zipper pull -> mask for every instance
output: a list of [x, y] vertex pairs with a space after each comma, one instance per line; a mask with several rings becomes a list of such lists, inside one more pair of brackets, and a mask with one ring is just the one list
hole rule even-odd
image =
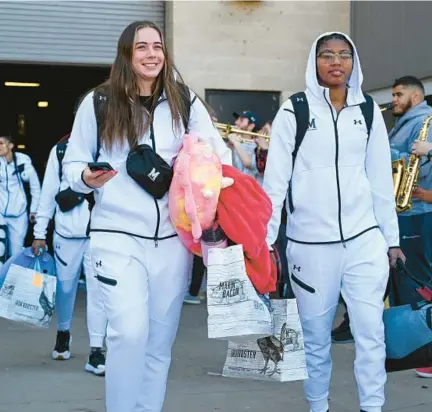
[[155, 239], [155, 248], [158, 248], [158, 241], [159, 240]]
[[342, 243], [344, 248], [346, 249], [346, 244], [344, 240]]

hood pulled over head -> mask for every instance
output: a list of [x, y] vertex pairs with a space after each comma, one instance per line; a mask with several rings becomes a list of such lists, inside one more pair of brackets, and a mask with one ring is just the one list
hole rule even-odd
[[330, 102], [329, 89], [320, 85], [318, 81], [317, 68], [317, 43], [324, 37], [335, 34], [343, 36], [353, 49], [353, 65], [352, 72], [347, 82], [348, 89], [347, 104], [350, 105], [354, 105], [359, 104], [365, 101], [361, 87], [363, 82], [363, 74], [362, 74], [360, 62], [356, 47], [349, 36], [340, 32], [326, 32], [317, 37], [312, 46], [309, 55], [306, 72], [306, 86], [308, 91], [317, 99], [322, 102], [325, 96]]

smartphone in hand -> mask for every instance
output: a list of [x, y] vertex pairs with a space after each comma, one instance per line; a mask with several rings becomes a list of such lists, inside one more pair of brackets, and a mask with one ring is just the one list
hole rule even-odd
[[114, 171], [114, 170], [110, 164], [106, 162], [90, 162], [92, 163], [88, 163], [88, 166], [92, 172], [99, 171], [109, 172], [110, 171]]

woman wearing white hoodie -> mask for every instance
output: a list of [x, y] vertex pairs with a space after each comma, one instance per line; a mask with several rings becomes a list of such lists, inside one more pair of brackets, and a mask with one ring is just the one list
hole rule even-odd
[[[95, 192], [95, 205], [91, 215], [90, 247], [95, 275], [98, 280], [108, 319], [106, 374], [106, 412], [161, 412], [171, 358], [171, 348], [175, 338], [193, 257], [175, 234], [169, 215], [167, 190], [170, 182], [171, 167], [182, 146], [185, 128], [211, 144], [223, 163], [230, 163], [230, 152], [212, 123], [210, 116], [202, 102], [175, 78], [175, 68], [168, 52], [160, 29], [152, 22], [134, 22], [125, 29], [119, 39], [117, 55], [108, 82], [95, 90], [97, 98], [107, 99], [102, 112], [105, 120], [99, 130], [97, 126], [92, 92], [85, 97], [77, 112], [64, 162], [64, 169], [73, 190], [82, 193]], [[114, 171], [92, 171], [87, 164], [95, 161], [109, 163]], [[98, 146], [98, 130], [102, 139]], [[184, 99], [185, 94], [191, 111]]]
[[[37, 173], [32, 164], [30, 157], [26, 154], [14, 151], [14, 143], [11, 137], [7, 136], [0, 136], [0, 213], [4, 219], [7, 228], [8, 246], [9, 244], [8, 256], [15, 255], [21, 251], [24, 245], [25, 239], [27, 233], [29, 220], [33, 223], [38, 206], [40, 191], [40, 182]], [[28, 205], [25, 184], [29, 184], [30, 196], [31, 196], [30, 213], [28, 215]]]
[[49, 222], [54, 216], [55, 220], [55, 230], [53, 242], [57, 276], [57, 292], [56, 301], [57, 323], [57, 335], [55, 347], [52, 353], [53, 360], [68, 360], [70, 356], [70, 348], [71, 338], [70, 329], [74, 310], [79, 277], [83, 267], [87, 282], [87, 323], [90, 340], [90, 354], [84, 369], [96, 375], [105, 375], [105, 356], [102, 348], [106, 332], [107, 321], [97, 282], [93, 273], [91, 259], [89, 251], [89, 239], [86, 232], [90, 216], [88, 203], [83, 194], [71, 191], [70, 186], [62, 172], [62, 166], [61, 162], [68, 144], [68, 139], [62, 139], [50, 152], [45, 172], [34, 231], [33, 252], [37, 255], [41, 250], [46, 249], [46, 235]]
[[397, 258], [405, 259], [399, 247], [399, 237], [393, 190], [390, 150], [386, 129], [379, 107], [373, 102], [373, 121], [369, 136], [361, 105], [365, 100], [361, 87], [363, 78], [359, 59], [354, 44], [346, 35], [339, 33], [325, 33], [315, 41], [310, 52], [306, 75], [306, 96], [309, 106], [309, 125], [293, 165], [296, 130], [296, 119], [291, 99], [284, 103], [274, 121], [263, 187], [271, 198], [273, 206], [273, 215], [268, 228], [268, 245], [274, 245], [278, 232], [282, 204], [288, 193], [287, 253], [293, 290], [297, 298], [304, 335], [309, 377], [303, 385], [312, 412], [327, 412], [331, 367], [331, 329], [341, 292], [347, 304], [356, 347], [355, 373], [358, 384], [361, 410], [367, 412], [381, 412], [384, 401], [384, 386], [386, 381], [383, 315], [383, 299], [389, 275], [389, 264], [394, 265]]

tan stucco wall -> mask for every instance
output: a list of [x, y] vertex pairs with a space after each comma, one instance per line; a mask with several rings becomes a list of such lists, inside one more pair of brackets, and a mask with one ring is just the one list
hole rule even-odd
[[350, 25], [350, 1], [272, 1], [250, 2], [206, 1], [175, 1], [166, 3], [166, 27], [167, 41], [173, 53], [177, 67], [187, 83], [204, 98], [204, 89], [265, 90], [282, 92], [282, 101], [292, 93], [303, 89], [306, 60], [313, 40], [323, 32], [331, 30], [349, 33]]

